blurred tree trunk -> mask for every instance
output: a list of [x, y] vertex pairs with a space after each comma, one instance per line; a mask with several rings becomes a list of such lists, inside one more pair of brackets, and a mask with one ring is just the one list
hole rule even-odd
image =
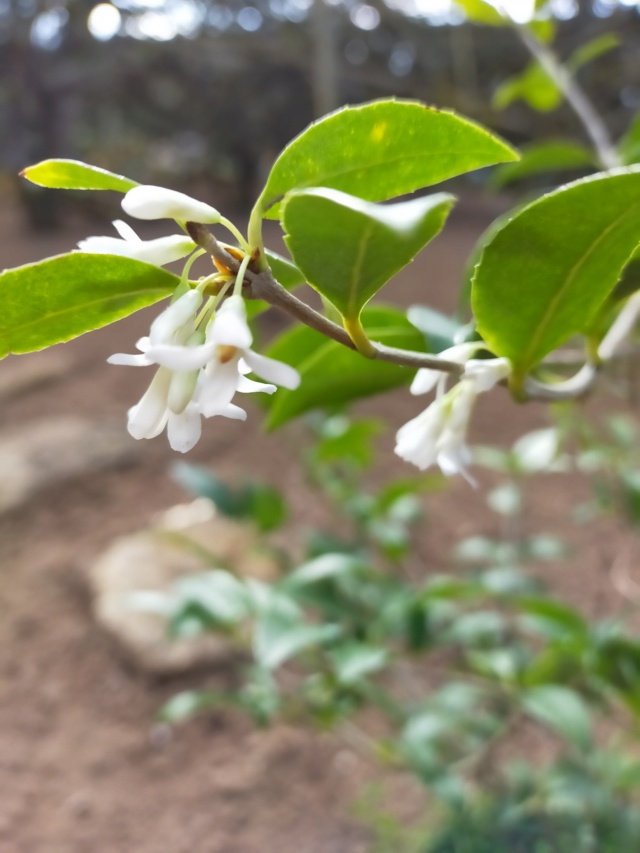
[[338, 76], [339, 55], [337, 41], [337, 31], [334, 10], [328, 6], [326, 0], [314, 0], [311, 17], [312, 56], [311, 61], [313, 107], [316, 118], [336, 109], [340, 104]]

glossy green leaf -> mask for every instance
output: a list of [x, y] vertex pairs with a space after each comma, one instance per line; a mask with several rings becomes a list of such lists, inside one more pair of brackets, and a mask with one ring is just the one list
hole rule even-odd
[[585, 619], [574, 609], [552, 598], [536, 597], [525, 597], [518, 600], [518, 612], [523, 615], [526, 625], [549, 638], [562, 640], [573, 639], [585, 642], [588, 636], [589, 626]]
[[463, 326], [456, 319], [443, 314], [427, 306], [413, 305], [407, 310], [407, 317], [411, 323], [424, 334], [430, 351], [438, 353], [452, 346], [456, 335]]
[[[555, 19], [551, 17], [540, 17], [539, 19], [535, 19], [527, 24], [528, 29], [541, 41], [545, 43], [551, 43], [555, 37], [557, 32], [557, 27]], [[540, 8], [546, 5], [546, 1], [540, 4], [536, 3], [536, 9]]]
[[352, 642], [339, 647], [331, 656], [337, 678], [342, 685], [352, 685], [360, 681], [364, 678], [377, 672], [384, 668], [388, 661], [389, 654], [388, 649], [371, 646], [362, 643]]
[[438, 110], [414, 101], [380, 100], [359, 106], [343, 108], [312, 124], [290, 143], [278, 157], [256, 207], [270, 218], [279, 218], [281, 208], [277, 203], [291, 190], [322, 186], [350, 193], [368, 201], [386, 200], [479, 168], [517, 159], [517, 153], [503, 141], [480, 126], [453, 113]]
[[627, 165], [640, 162], [640, 112], [634, 118], [629, 128], [618, 144], [618, 151], [623, 163]]
[[611, 295], [610, 299], [618, 303], [634, 293], [640, 289], [640, 251], [636, 251], [625, 268]]
[[284, 201], [283, 223], [287, 247], [309, 284], [330, 301], [346, 320], [357, 320], [364, 305], [434, 237], [439, 233], [455, 200], [450, 194], [440, 193], [390, 205], [377, 205], [335, 190], [316, 188], [290, 194]]
[[112, 190], [125, 193], [139, 184], [134, 181], [101, 168], [83, 163], [79, 161], [62, 159], [50, 159], [26, 168], [20, 174], [33, 183], [44, 187], [53, 188], [87, 190]]
[[3, 272], [0, 276], [0, 358], [10, 353], [24, 353], [45, 348], [109, 324], [170, 295], [180, 283], [178, 277], [158, 267], [123, 257], [75, 252]]
[[573, 143], [559, 141], [551, 142], [537, 143], [521, 149], [522, 156], [520, 161], [499, 166], [492, 175], [491, 184], [496, 188], [501, 188], [513, 182], [539, 174], [585, 168], [595, 165], [592, 153], [586, 147]]
[[614, 287], [624, 267], [640, 241], [640, 167], [628, 167], [586, 178], [560, 188], [525, 207], [495, 234], [485, 248], [475, 272], [472, 289], [472, 303], [479, 331], [495, 354], [512, 360], [516, 376], [520, 378], [556, 347], [585, 328]]
[[620, 45], [620, 39], [615, 33], [605, 33], [594, 38], [583, 44], [574, 51], [566, 62], [566, 66], [570, 71], [575, 72], [587, 64], [616, 48]]
[[[270, 348], [268, 355], [293, 365], [299, 370], [302, 378], [300, 387], [294, 391], [281, 390], [275, 397], [267, 421], [267, 427], [272, 430], [289, 420], [315, 408], [331, 407], [363, 397], [373, 395], [410, 382], [414, 374], [411, 370], [389, 363], [370, 360], [305, 326], [299, 326], [285, 332]], [[373, 307], [365, 309], [362, 318], [367, 332], [372, 340], [412, 350], [425, 351], [423, 336], [412, 326], [401, 312], [388, 307]]]
[[462, 8], [467, 18], [474, 23], [495, 26], [507, 26], [509, 22], [508, 18], [497, 10], [497, 8], [484, 0], [455, 0], [456, 4]]
[[523, 100], [531, 107], [540, 112], [547, 112], [556, 109], [562, 101], [563, 96], [554, 80], [539, 63], [534, 61], [520, 74], [508, 79], [497, 88], [492, 99], [493, 106], [497, 109], [504, 109], [517, 100]]
[[259, 664], [266, 669], [275, 669], [291, 658], [305, 651], [311, 647], [321, 645], [334, 639], [339, 635], [341, 630], [339, 626], [328, 624], [317, 625], [291, 622], [274, 614], [268, 614], [257, 622], [253, 639], [255, 657]]
[[267, 249], [266, 254], [268, 262], [274, 276], [280, 284], [288, 290], [291, 290], [305, 283], [305, 278], [302, 273], [291, 260], [282, 256], [277, 253]]
[[305, 563], [292, 572], [286, 579], [285, 586], [290, 588], [304, 586], [332, 579], [359, 574], [368, 567], [361, 557], [344, 553], [327, 553]]
[[528, 714], [549, 727], [580, 749], [588, 749], [591, 744], [591, 723], [588, 709], [581, 696], [573, 690], [563, 686], [550, 684], [531, 688], [523, 695], [523, 706]]

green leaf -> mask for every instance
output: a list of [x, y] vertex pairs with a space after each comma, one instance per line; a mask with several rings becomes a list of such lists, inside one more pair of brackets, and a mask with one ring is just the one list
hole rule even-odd
[[388, 651], [383, 648], [379, 648], [360, 643], [353, 642], [336, 649], [331, 656], [339, 683], [346, 685], [351, 685], [360, 681], [365, 677], [383, 669], [388, 660]]
[[613, 33], [605, 33], [590, 40], [575, 50], [566, 62], [566, 66], [570, 71], [575, 72], [585, 65], [616, 48], [620, 45], [620, 40], [618, 36]]
[[210, 500], [223, 515], [234, 518], [241, 518], [246, 515], [245, 508], [236, 492], [232, 489], [212, 472], [203, 467], [182, 462], [172, 464], [171, 473], [174, 479], [185, 488], [196, 495]]
[[589, 712], [581, 696], [573, 690], [563, 686], [550, 684], [531, 688], [523, 695], [523, 705], [526, 712], [533, 717], [555, 731], [579, 749], [586, 750], [591, 746], [591, 726]]
[[0, 276], [0, 359], [10, 353], [24, 353], [41, 349], [73, 338], [113, 322], [169, 296], [179, 284], [178, 277], [156, 266], [122, 257], [74, 252], [3, 272]]
[[539, 63], [534, 61], [528, 65], [522, 73], [507, 80], [498, 87], [493, 96], [492, 103], [496, 109], [505, 109], [515, 101], [523, 100], [532, 108], [540, 112], [546, 112], [554, 110], [561, 104], [563, 96], [554, 80]]
[[286, 517], [287, 508], [283, 497], [279, 491], [264, 484], [249, 482], [236, 489], [231, 488], [212, 472], [200, 466], [180, 462], [173, 465], [171, 470], [174, 479], [190, 491], [211, 501], [222, 514], [232, 518], [253, 521], [261, 532], [267, 532], [281, 526]]
[[438, 110], [414, 101], [396, 100], [381, 100], [354, 107], [347, 106], [310, 125], [284, 149], [276, 161], [255, 208], [270, 218], [279, 219], [281, 209], [277, 203], [291, 190], [322, 186], [350, 193], [368, 201], [386, 200], [476, 169], [515, 159], [519, 156], [510, 146], [483, 128], [453, 113]]
[[284, 201], [283, 222], [286, 244], [308, 283], [330, 301], [347, 321], [357, 320], [364, 305], [432, 239], [439, 233], [455, 200], [450, 194], [441, 193], [390, 205], [377, 205], [334, 190], [317, 188], [290, 194]]
[[318, 462], [331, 465], [338, 463], [356, 467], [360, 469], [366, 468], [373, 460], [374, 455], [373, 446], [373, 439], [382, 431], [382, 424], [378, 420], [368, 419], [363, 419], [352, 422], [345, 415], [336, 415], [325, 420], [320, 437], [313, 452], [313, 456]]
[[259, 664], [266, 669], [275, 669], [294, 656], [314, 646], [321, 645], [336, 638], [341, 632], [340, 626], [329, 624], [318, 625], [293, 623], [274, 614], [268, 614], [258, 621], [254, 633], [254, 653]]
[[453, 346], [456, 335], [463, 326], [456, 319], [443, 314], [427, 306], [413, 305], [407, 310], [407, 317], [411, 324], [424, 334], [430, 351], [438, 353]]
[[573, 143], [558, 141], [550, 142], [538, 143], [525, 147], [521, 150], [522, 156], [520, 161], [499, 166], [494, 172], [491, 179], [491, 185], [498, 189], [516, 181], [535, 175], [594, 166], [594, 160], [592, 154], [586, 147]]
[[634, 118], [629, 128], [618, 144], [618, 151], [623, 163], [626, 165], [636, 163], [640, 161], [640, 112]]
[[192, 613], [208, 624], [215, 626], [233, 626], [248, 615], [247, 596], [243, 584], [229, 572], [221, 570], [214, 570], [180, 578], [173, 584], [175, 620], [180, 620]]
[[529, 474], [550, 470], [557, 459], [560, 446], [560, 436], [557, 428], [551, 427], [533, 431], [522, 436], [514, 443], [512, 450], [513, 457], [519, 473]]
[[512, 482], [506, 482], [497, 487], [489, 492], [487, 496], [487, 504], [496, 513], [507, 516], [515, 516], [522, 511], [522, 495], [521, 490], [517, 484]]
[[62, 159], [49, 159], [24, 169], [20, 174], [31, 182], [40, 186], [52, 188], [87, 190], [112, 190], [125, 193], [139, 184], [127, 178], [98, 167], [89, 165], [79, 161]]
[[160, 720], [172, 724], [180, 723], [200, 712], [215, 708], [239, 705], [238, 698], [231, 693], [227, 693], [212, 691], [185, 690], [171, 697], [160, 710], [159, 715]]
[[[296, 367], [302, 376], [301, 386], [295, 391], [280, 390], [272, 403], [267, 423], [268, 430], [278, 427], [287, 421], [315, 408], [331, 407], [363, 397], [373, 395], [410, 382], [413, 376], [413, 372], [397, 365], [367, 359], [306, 326], [298, 326], [287, 331], [269, 348], [268, 355]], [[372, 340], [407, 349], [425, 351], [423, 336], [412, 326], [401, 312], [391, 308], [377, 306], [365, 309], [362, 319]]]
[[573, 638], [583, 641], [587, 640], [589, 628], [588, 624], [582, 616], [575, 610], [559, 601], [551, 598], [526, 596], [518, 600], [517, 605], [519, 612], [525, 615], [525, 625], [550, 638], [564, 640]]
[[360, 557], [343, 553], [327, 553], [302, 565], [289, 575], [284, 584], [288, 587], [298, 587], [340, 577], [361, 573], [367, 566]]
[[640, 241], [640, 167], [627, 167], [580, 180], [560, 188], [525, 207], [495, 234], [485, 248], [475, 272], [472, 288], [472, 303], [479, 331], [494, 352], [511, 360], [518, 380], [551, 351], [573, 335], [582, 332], [614, 287], [624, 267]]
[[250, 483], [240, 492], [247, 504], [247, 515], [256, 525], [261, 532], [265, 533], [281, 527], [287, 517], [287, 504], [282, 494], [275, 488], [260, 483]]
[[493, 26], [506, 26], [510, 23], [508, 18], [502, 14], [491, 4], [482, 0], [455, 0], [456, 4], [462, 8], [467, 18], [474, 23]]
[[277, 253], [267, 249], [266, 254], [268, 262], [274, 276], [280, 284], [288, 290], [292, 290], [301, 285], [305, 284], [305, 278], [302, 273], [291, 260], [282, 256]]

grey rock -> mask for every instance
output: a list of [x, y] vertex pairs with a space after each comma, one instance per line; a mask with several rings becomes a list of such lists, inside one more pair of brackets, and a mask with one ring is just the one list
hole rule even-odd
[[111, 468], [131, 458], [136, 452], [136, 444], [119, 425], [90, 421], [73, 417], [57, 417], [26, 424], [18, 430], [0, 430], [0, 514], [25, 502], [44, 487], [84, 473]]
[[238, 648], [223, 635], [207, 634], [177, 639], [169, 638], [167, 617], [161, 612], [152, 612], [135, 605], [143, 598], [156, 593], [167, 593], [178, 578], [216, 568], [228, 568], [240, 576], [271, 580], [277, 575], [278, 568], [273, 558], [257, 550], [258, 538], [253, 527], [218, 516], [209, 500], [199, 499], [190, 504], [174, 507], [162, 516], [153, 528], [116, 540], [98, 559], [91, 568], [90, 575], [94, 593], [94, 615], [101, 627], [108, 632], [131, 662], [142, 670], [159, 675], [179, 674], [206, 665], [222, 665], [238, 660]]

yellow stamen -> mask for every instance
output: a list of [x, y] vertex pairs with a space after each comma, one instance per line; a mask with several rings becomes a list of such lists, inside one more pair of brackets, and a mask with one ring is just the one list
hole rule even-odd
[[229, 345], [219, 345], [216, 352], [218, 361], [222, 364], [225, 364], [231, 361], [235, 356], [237, 352], [237, 348], [233, 346]]

